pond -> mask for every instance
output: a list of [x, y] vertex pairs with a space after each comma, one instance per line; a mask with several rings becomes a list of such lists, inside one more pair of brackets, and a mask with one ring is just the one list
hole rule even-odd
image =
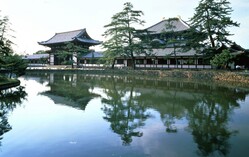
[[249, 90], [231, 87], [226, 87], [215, 84], [170, 79], [163, 80], [134, 76], [118, 76], [94, 74], [31, 72], [20, 78], [21, 87], [0, 91], [0, 157], [83, 157], [150, 157], [179, 156], [242, 156], [249, 153]]

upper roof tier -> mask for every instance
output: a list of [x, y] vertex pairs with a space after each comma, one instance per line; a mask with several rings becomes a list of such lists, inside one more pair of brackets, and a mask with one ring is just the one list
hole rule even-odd
[[86, 29], [79, 29], [81, 30], [70, 31], [68, 32], [56, 33], [53, 37], [46, 41], [38, 42], [41, 45], [47, 46], [51, 45], [64, 43], [67, 42], [72, 42], [74, 41], [79, 42], [83, 44], [93, 45], [97, 45], [101, 44], [101, 41], [95, 40], [93, 39], [87, 34]]
[[[163, 20], [156, 24], [151, 26], [150, 27], [146, 29], [151, 34], [160, 34], [164, 32], [168, 32], [170, 31], [175, 32], [179, 32], [187, 30], [190, 28], [189, 25], [180, 18], [171, 18], [169, 19]], [[171, 28], [169, 28], [169, 25], [171, 25]]]

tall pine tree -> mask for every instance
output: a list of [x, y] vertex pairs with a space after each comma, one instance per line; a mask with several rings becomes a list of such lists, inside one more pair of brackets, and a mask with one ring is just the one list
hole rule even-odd
[[227, 0], [201, 0], [199, 4], [195, 9], [195, 13], [194, 15], [190, 20], [192, 28], [191, 37], [188, 44], [194, 48], [206, 47], [207, 48], [213, 52], [217, 47], [231, 43], [231, 41], [227, 38], [232, 35], [229, 31], [228, 28], [232, 27], [233, 26], [238, 27], [239, 25], [238, 23], [233, 21], [230, 16], [233, 10], [230, 6], [230, 2]]
[[[13, 54], [13, 50], [12, 50], [11, 46], [13, 43], [9, 38], [14, 37], [10, 35], [9, 36], [8, 31], [11, 31], [10, 26], [9, 28], [10, 24], [9, 20], [7, 16], [2, 17], [0, 13], [0, 55], [8, 56], [9, 55]], [[1, 10], [0, 12], [1, 14]]]
[[7, 70], [9, 73], [9, 77], [12, 77], [13, 72], [17, 76], [23, 74], [27, 66], [27, 65], [21, 57], [17, 55], [13, 55], [14, 52], [13, 51], [12, 47], [13, 43], [10, 39], [10, 38], [14, 38], [13, 36], [9, 34], [9, 31], [12, 31], [10, 27], [10, 23], [8, 17], [6, 16], [2, 17], [0, 13], [0, 72], [2, 68], [3, 69]]
[[104, 56], [109, 57], [112, 61], [113, 65], [114, 64], [115, 58], [118, 56], [123, 56], [129, 58], [131, 58], [131, 64], [134, 70], [135, 68], [135, 54], [144, 53], [145, 46], [141, 41], [140, 43], [139, 35], [142, 34], [142, 31], [135, 28], [135, 26], [143, 25], [145, 22], [139, 18], [143, 15], [143, 12], [138, 10], [133, 10], [133, 5], [129, 2], [128, 2], [124, 4], [124, 9], [120, 12], [116, 13], [112, 18], [112, 20], [110, 24], [103, 26], [108, 29], [105, 31], [104, 36], [109, 39], [103, 44], [106, 49]]

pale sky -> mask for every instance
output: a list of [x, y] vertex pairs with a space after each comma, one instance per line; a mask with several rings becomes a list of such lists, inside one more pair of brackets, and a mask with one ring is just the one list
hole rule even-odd
[[[11, 23], [11, 28], [15, 31], [10, 33], [16, 37], [13, 41], [16, 45], [13, 49], [19, 54], [31, 54], [39, 50], [45, 49], [45, 47], [38, 45], [38, 41], [44, 41], [49, 39], [56, 33], [86, 28], [89, 35], [94, 39], [102, 41], [106, 40], [102, 36], [105, 30], [103, 26], [111, 22], [111, 17], [118, 12], [122, 11], [124, 2], [131, 2], [136, 10], [140, 10], [144, 12], [144, 15], [141, 19], [145, 20], [144, 29], [159, 22], [164, 18], [168, 18], [180, 16], [183, 20], [187, 21], [194, 15], [194, 8], [198, 7], [199, 0], [0, 0], [0, 8], [2, 16], [8, 16]], [[234, 11], [231, 16], [233, 20], [240, 23], [240, 28], [232, 28], [231, 33], [235, 34], [230, 39], [249, 50], [249, 0], [229, 0]], [[97, 51], [101, 50], [102, 47], [98, 46], [93, 48]]]

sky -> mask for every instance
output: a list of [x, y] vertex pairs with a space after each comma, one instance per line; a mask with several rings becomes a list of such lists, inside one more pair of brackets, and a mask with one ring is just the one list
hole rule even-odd
[[[199, 0], [0, 0], [0, 11], [1, 16], [8, 16], [11, 23], [11, 27], [14, 31], [9, 33], [16, 37], [12, 40], [16, 45], [12, 47], [19, 55], [32, 54], [39, 50], [47, 49], [43, 46], [41, 46], [36, 42], [45, 41], [52, 37], [56, 33], [81, 29], [85, 28], [90, 36], [94, 39], [102, 41], [106, 41], [102, 35], [106, 29], [103, 27], [111, 22], [111, 17], [118, 12], [122, 11], [124, 2], [131, 2], [133, 5], [135, 10], [140, 10], [144, 12], [144, 16], [140, 17], [146, 22], [142, 28], [146, 28], [159, 22], [164, 18], [181, 17], [184, 21], [188, 21], [193, 16], [195, 9], [199, 4]], [[249, 49], [249, 0], [230, 0], [233, 11], [231, 16], [232, 20], [237, 21], [241, 26], [229, 29], [233, 35], [230, 39], [234, 41], [238, 44], [247, 49]], [[93, 49], [100, 52], [102, 50], [102, 46], [95, 46]]]

